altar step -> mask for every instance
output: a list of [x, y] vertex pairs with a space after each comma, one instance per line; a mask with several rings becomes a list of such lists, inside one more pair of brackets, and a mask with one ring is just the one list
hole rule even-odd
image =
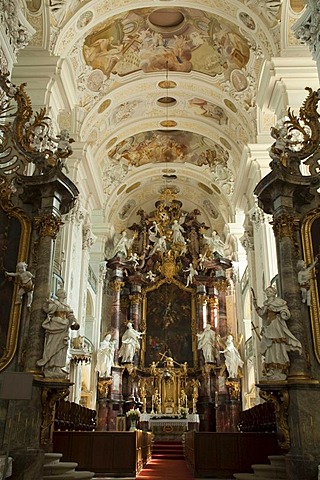
[[93, 472], [83, 471], [74, 471], [78, 464], [74, 462], [61, 462], [62, 454], [58, 453], [45, 453], [45, 460], [43, 468], [44, 469], [43, 480], [89, 480], [93, 478], [94, 474]]
[[153, 446], [152, 453], [152, 459], [183, 460], [184, 458], [183, 446], [181, 442], [155, 442]]
[[270, 464], [256, 464], [251, 466], [254, 472], [255, 473], [240, 473], [234, 474], [234, 478], [238, 480], [270, 480], [287, 479], [286, 473], [285, 462], [285, 457], [280, 455], [273, 455], [268, 457]]

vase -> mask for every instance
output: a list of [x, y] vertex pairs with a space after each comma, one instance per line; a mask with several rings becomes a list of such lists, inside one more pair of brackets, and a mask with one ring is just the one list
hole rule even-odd
[[136, 429], [137, 420], [133, 419], [131, 419], [130, 422], [130, 427], [129, 431], [135, 431]]

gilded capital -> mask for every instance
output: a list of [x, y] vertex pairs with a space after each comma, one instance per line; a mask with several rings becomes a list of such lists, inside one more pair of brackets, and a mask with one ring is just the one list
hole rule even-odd
[[142, 302], [142, 298], [140, 294], [132, 294], [134, 295], [129, 295], [129, 298], [132, 303], [133, 304], [140, 305]]
[[45, 214], [39, 217], [35, 217], [35, 225], [38, 231], [40, 237], [50, 236], [53, 240], [56, 238], [60, 230], [60, 227], [65, 223], [60, 219], [51, 213], [49, 214]]
[[272, 223], [275, 237], [280, 239], [284, 237], [289, 237], [293, 242], [294, 238], [294, 233], [299, 227], [299, 220], [292, 215], [288, 215], [282, 214], [274, 219]]
[[120, 292], [122, 288], [125, 284], [125, 283], [119, 280], [113, 280], [110, 284], [111, 289], [116, 292]]

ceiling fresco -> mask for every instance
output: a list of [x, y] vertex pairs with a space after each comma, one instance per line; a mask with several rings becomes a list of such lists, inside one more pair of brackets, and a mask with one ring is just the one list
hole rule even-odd
[[[135, 221], [132, 216], [138, 205], [154, 204], [154, 191], [160, 192], [169, 185], [188, 203], [187, 209], [200, 208], [206, 210], [207, 221], [224, 223], [234, 217], [232, 197], [243, 150], [248, 144], [257, 142], [257, 90], [264, 62], [279, 54], [281, 47], [280, 23], [282, 13], [281, 0], [198, 0], [191, 3], [173, 0], [142, 2], [132, 0], [50, 0], [49, 16], [51, 30], [49, 42], [52, 55], [65, 59], [73, 77], [77, 107], [76, 117], [78, 138], [86, 147], [91, 162], [90, 169], [99, 171], [95, 177], [105, 198], [104, 205], [110, 221], [117, 222]], [[37, 0], [29, 0], [30, 23], [39, 24], [42, 3]], [[169, 180], [164, 173], [167, 169], [172, 176]], [[41, 42], [37, 36], [33, 42]]]

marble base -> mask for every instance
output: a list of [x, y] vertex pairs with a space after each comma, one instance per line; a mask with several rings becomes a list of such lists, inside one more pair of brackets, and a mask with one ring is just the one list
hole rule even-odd
[[43, 475], [44, 454], [43, 450], [27, 448], [28, 449], [21, 449], [9, 452], [13, 459], [12, 473], [11, 480], [30, 480], [41, 479]]

